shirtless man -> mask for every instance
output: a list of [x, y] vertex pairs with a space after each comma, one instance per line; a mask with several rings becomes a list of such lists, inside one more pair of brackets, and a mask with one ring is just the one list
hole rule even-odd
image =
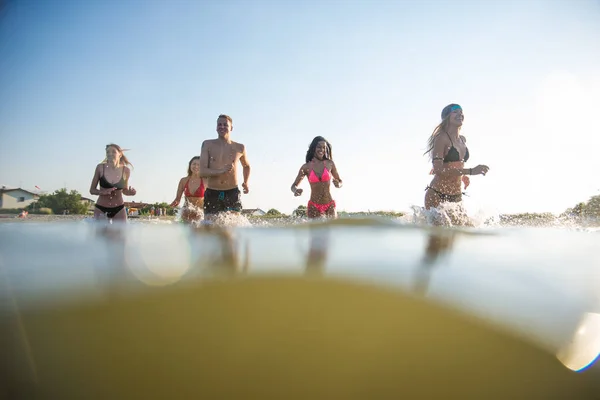
[[248, 181], [250, 174], [250, 166], [247, 160], [245, 145], [230, 140], [230, 134], [233, 129], [231, 116], [219, 115], [217, 122], [218, 139], [204, 140], [200, 157], [200, 175], [206, 178], [206, 188], [204, 196], [204, 208], [205, 218], [209, 219], [217, 214], [230, 211], [237, 212], [242, 211], [241, 195], [237, 181], [237, 161], [239, 160], [243, 168], [243, 179], [242, 188], [245, 195], [249, 192]]

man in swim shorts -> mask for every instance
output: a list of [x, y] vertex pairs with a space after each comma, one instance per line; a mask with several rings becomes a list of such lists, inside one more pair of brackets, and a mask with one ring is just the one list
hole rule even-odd
[[231, 140], [230, 136], [233, 129], [231, 116], [219, 115], [217, 122], [217, 128], [218, 138], [203, 141], [200, 159], [200, 175], [206, 178], [206, 189], [204, 195], [204, 211], [206, 219], [210, 219], [220, 213], [229, 212], [242, 212], [241, 192], [238, 187], [237, 176], [237, 165], [238, 159], [243, 168], [243, 178], [242, 189], [244, 194], [249, 193], [248, 182], [250, 174], [250, 167], [244, 145]]

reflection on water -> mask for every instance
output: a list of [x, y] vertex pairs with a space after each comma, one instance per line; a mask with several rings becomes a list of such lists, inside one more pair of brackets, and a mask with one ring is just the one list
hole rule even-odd
[[427, 293], [432, 274], [434, 269], [444, 255], [448, 254], [452, 251], [452, 247], [457, 236], [457, 232], [453, 230], [432, 229], [429, 233], [422, 261], [416, 272], [415, 287], [416, 292], [423, 295]]
[[[199, 322], [185, 313], [188, 309], [230, 318], [239, 316], [236, 310], [249, 308], [237, 295], [238, 286], [222, 286], [233, 301], [226, 312], [216, 303], [201, 303], [210, 299], [228, 302], [225, 295], [205, 296], [205, 291], [217, 282], [224, 284], [287, 276], [301, 283], [307, 275], [325, 283], [332, 279], [357, 282], [375, 289], [364, 301], [381, 294], [404, 292], [427, 304], [440, 304], [449, 309], [455, 309], [483, 323], [526, 339], [574, 370], [586, 369], [598, 354], [600, 334], [598, 284], [597, 232], [573, 232], [546, 230], [475, 230], [420, 227], [383, 219], [340, 219], [334, 221], [267, 227], [171, 224], [167, 225], [133, 224], [126, 225], [66, 224], [28, 224], [0, 226], [0, 265], [4, 274], [0, 309], [3, 323], [22, 313], [61, 312], [87, 304], [116, 312], [132, 299], [153, 298], [161, 293], [185, 293], [187, 303], [174, 303], [169, 312], [182, 313], [179, 328], [183, 336]], [[308, 318], [336, 299], [322, 294], [319, 301], [307, 295], [309, 290], [300, 283], [290, 285], [290, 292], [265, 283], [260, 292], [263, 297], [252, 318], [270, 326], [280, 320], [267, 321], [261, 312], [273, 309], [294, 293], [304, 300], [293, 305], [299, 321]], [[354, 306], [334, 308], [318, 322], [326, 325], [337, 318], [340, 324], [361, 323], [372, 309], [352, 296], [355, 289], [344, 289], [345, 302]], [[28, 338], [11, 319], [12, 330], [1, 332], [13, 342], [20, 337], [21, 348], [26, 348]], [[380, 317], [401, 324], [408, 316], [398, 312]], [[248, 339], [233, 336], [227, 325], [219, 334], [236, 343]], [[145, 315], [152, 312], [142, 301], [135, 312]], [[366, 307], [360, 321], [353, 314], [357, 308]], [[116, 319], [125, 323], [136, 314], [132, 312]], [[151, 318], [169, 319], [165, 311]], [[90, 319], [98, 309], [83, 316]], [[266, 332], [257, 328], [257, 338]], [[254, 348], [247, 348], [248, 354], [256, 354]], [[383, 329], [373, 325], [374, 332]], [[276, 312], [271, 317], [283, 318]], [[448, 340], [445, 335], [435, 340]]]
[[306, 254], [306, 273], [310, 275], [322, 275], [325, 271], [330, 238], [330, 228], [327, 226], [311, 226], [309, 230], [309, 239], [310, 243], [309, 248]]
[[[233, 227], [214, 224], [206, 224], [195, 226], [191, 231], [190, 242], [200, 242], [207, 240], [215, 239], [215, 246], [203, 256], [199, 256], [195, 265], [201, 269], [209, 270], [216, 275], [228, 275], [232, 276], [239, 273], [246, 273], [250, 262], [248, 245], [241, 242], [241, 239], [236, 237], [236, 232]], [[244, 250], [245, 257], [243, 257], [242, 250]]]

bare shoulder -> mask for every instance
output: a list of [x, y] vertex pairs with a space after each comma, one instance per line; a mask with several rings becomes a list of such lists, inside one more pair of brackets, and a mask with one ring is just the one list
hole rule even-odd
[[216, 139], [207, 139], [202, 142], [202, 148], [209, 147], [210, 147], [218, 140]]
[[189, 178], [186, 176], [184, 177], [182, 177], [179, 182], [180, 186], [182, 184], [184, 184], [184, 182]]
[[447, 136], [449, 135], [444, 135], [440, 133], [438, 133], [434, 138], [434, 143], [440, 144], [451, 145], [450, 138]]
[[237, 152], [242, 153], [244, 153], [245, 149], [245, 146], [241, 143], [236, 142], [232, 141], [231, 143], [234, 148], [235, 148]]

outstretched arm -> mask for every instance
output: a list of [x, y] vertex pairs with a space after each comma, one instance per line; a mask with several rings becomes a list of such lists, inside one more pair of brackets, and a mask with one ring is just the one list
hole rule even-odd
[[303, 193], [303, 189], [297, 188], [297, 185], [299, 185], [305, 176], [304, 165], [300, 168], [300, 169], [294, 182], [291, 187], [291, 189], [295, 196], [299, 196]]
[[172, 207], [176, 207], [180, 204], [181, 198], [183, 194], [186, 179], [190, 179], [188, 178], [181, 178], [179, 182], [177, 190], [175, 200], [169, 205]]
[[99, 177], [99, 173], [98, 166], [97, 166], [94, 172], [94, 174], [93, 178], [91, 182], [90, 191], [89, 189], [90, 194], [95, 195], [100, 195], [100, 190], [98, 190]]
[[243, 147], [242, 151], [242, 155], [240, 158], [240, 162], [243, 168], [243, 180], [242, 187], [243, 189], [246, 194], [249, 192], [248, 183], [249, 178], [251, 170], [250, 164], [249, 164], [245, 147]]
[[331, 162], [332, 164], [331, 173], [334, 179], [333, 178], [333, 183], [335, 187], [340, 188], [342, 187], [343, 183], [338, 173], [335, 163], [332, 160]]
[[125, 167], [124, 170], [125, 175], [126, 173], [125, 189], [123, 189], [123, 193], [124, 195], [133, 196], [136, 194], [136, 190], [132, 187], [128, 185], [129, 178], [130, 176], [130, 172], [129, 168]]
[[[432, 151], [433, 169], [433, 174], [451, 177], [458, 177], [466, 175], [484, 175], [488, 172], [489, 168], [487, 165], [478, 165], [473, 168], [448, 168], [443, 162], [443, 154], [447, 143], [445, 142], [443, 137], [438, 137], [434, 142], [434, 147]], [[461, 138], [465, 139], [461, 135]]]

